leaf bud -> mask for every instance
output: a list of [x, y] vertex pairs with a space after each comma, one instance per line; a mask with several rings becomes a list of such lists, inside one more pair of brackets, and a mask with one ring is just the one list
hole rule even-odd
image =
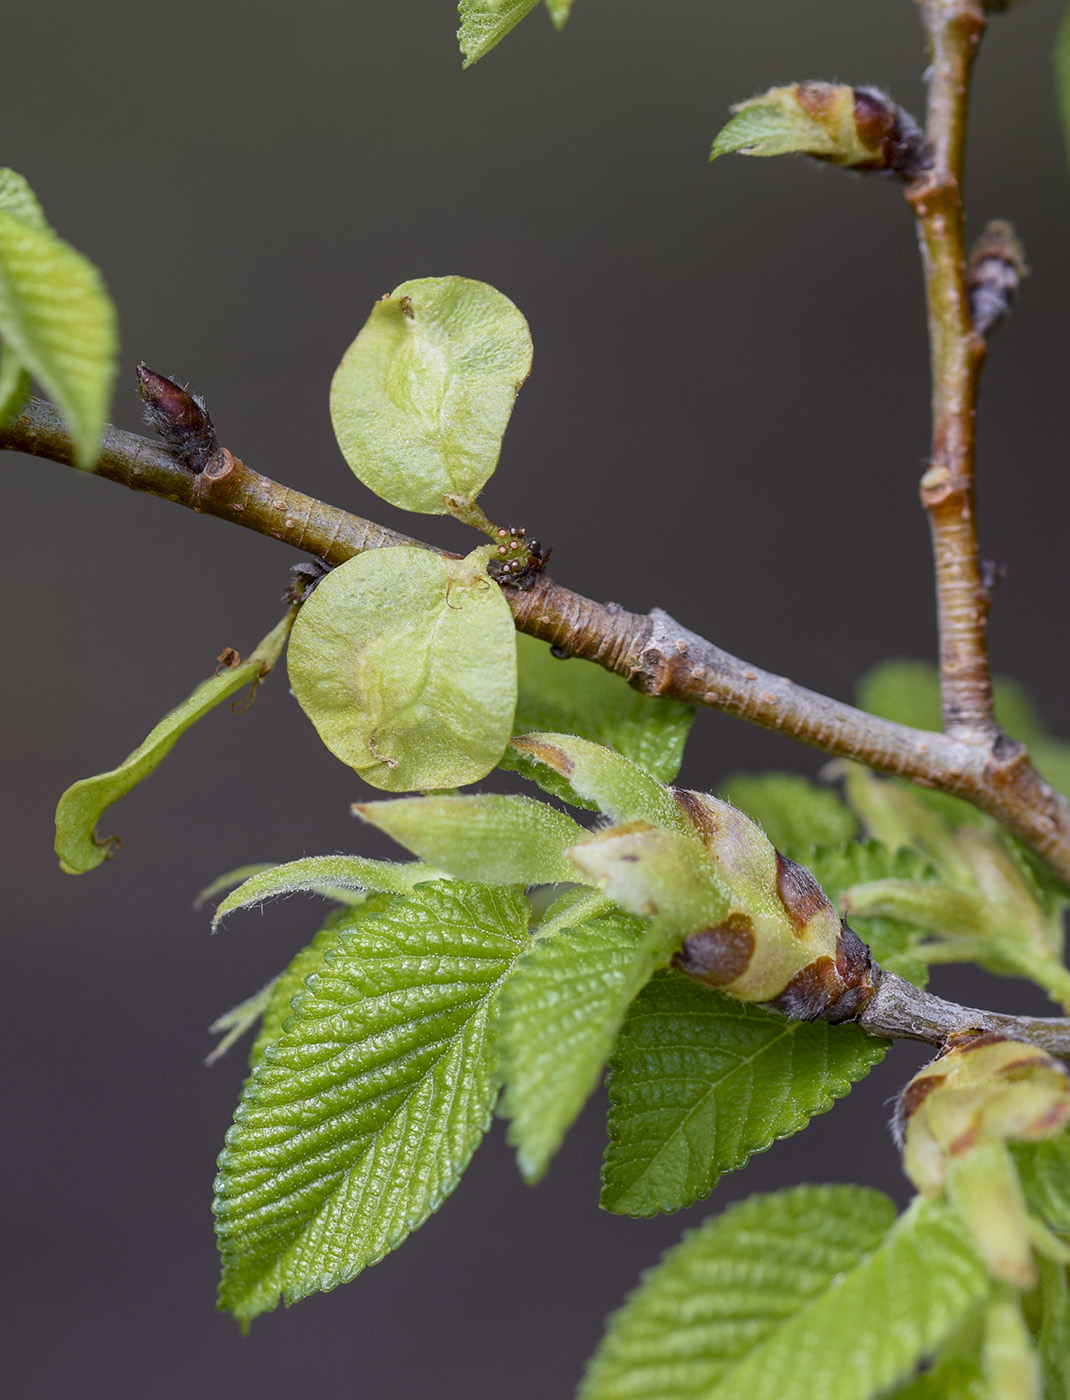
[[146, 420], [159, 434], [171, 449], [193, 473], [200, 474], [219, 449], [214, 427], [203, 398], [190, 393], [177, 383], [153, 371], [140, 363], [136, 371], [138, 392], [144, 403]]
[[1011, 225], [1004, 221], [996, 220], [989, 223], [970, 251], [966, 269], [966, 285], [971, 317], [974, 328], [980, 335], [987, 336], [1009, 313], [1021, 281], [1028, 273], [1022, 247]]
[[913, 118], [877, 88], [806, 82], [772, 89], [732, 108], [734, 116], [716, 137], [710, 159], [732, 152], [764, 156], [794, 153], [806, 154], [839, 166], [866, 171], [892, 171], [910, 179], [931, 165], [931, 155], [921, 130]]
[[[685, 941], [675, 961], [680, 970], [743, 1000], [761, 1002], [798, 1020], [821, 1018], [836, 1022], [854, 1018], [873, 995], [878, 972], [866, 945], [841, 921], [832, 904], [809, 871], [779, 853], [757, 825], [731, 805], [708, 795], [674, 788], [674, 796], [702, 842], [715, 875], [731, 896], [733, 925], [694, 930]], [[747, 921], [753, 949], [745, 969], [726, 980], [721, 948], [729, 932], [737, 939], [742, 919]]]
[[1014, 1164], [1005, 1144], [1009, 1141], [1036, 1141], [1058, 1135], [1070, 1121], [1070, 1079], [1062, 1065], [1039, 1048], [988, 1032], [952, 1046], [911, 1080], [898, 1100], [893, 1124], [904, 1149], [904, 1169], [921, 1194], [932, 1197], [946, 1189], [994, 1275], [1023, 1288], [1032, 1286], [1035, 1276], [1026, 1211]]

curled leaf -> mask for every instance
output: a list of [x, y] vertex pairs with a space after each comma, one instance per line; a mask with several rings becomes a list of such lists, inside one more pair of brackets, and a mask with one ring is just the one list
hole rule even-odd
[[377, 303], [366, 324], [344, 356], [331, 384], [331, 417], [342, 454], [360, 480], [383, 499], [401, 508], [422, 513], [448, 514], [445, 498], [455, 496], [472, 501], [495, 470], [503, 437], [519, 388], [530, 372], [532, 348], [526, 320], [510, 300], [487, 284], [459, 276], [408, 281]]
[[288, 666], [293, 692], [328, 748], [374, 787], [390, 791], [449, 788], [479, 780], [498, 763], [511, 732], [516, 699], [515, 631], [511, 612], [499, 587], [486, 577], [484, 549], [462, 560], [446, 559], [424, 549], [405, 546], [367, 551], [331, 571], [300, 610], [289, 647]]
[[305, 858], [259, 871], [248, 878], [219, 905], [213, 920], [213, 929], [229, 914], [239, 909], [256, 906], [271, 898], [301, 892], [311, 892], [330, 896], [337, 892], [369, 891], [405, 894], [421, 883], [442, 878], [441, 872], [419, 862], [397, 864], [358, 857], [334, 855]]
[[120, 840], [116, 837], [98, 838], [94, 829], [104, 810], [154, 770], [175, 744], [182, 733], [212, 709], [246, 685], [255, 684], [270, 671], [280, 655], [293, 620], [292, 610], [260, 644], [245, 662], [216, 674], [201, 684], [182, 704], [165, 716], [144, 741], [118, 768], [77, 782], [64, 792], [57, 807], [55, 848], [62, 869], [69, 874], [85, 873], [111, 857]]

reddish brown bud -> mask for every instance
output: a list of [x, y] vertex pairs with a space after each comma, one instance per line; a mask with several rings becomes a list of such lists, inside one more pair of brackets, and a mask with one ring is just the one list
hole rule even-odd
[[200, 474], [219, 449], [212, 421], [202, 398], [189, 392], [173, 381], [140, 364], [137, 369], [138, 392], [145, 405], [145, 417], [172, 450], [193, 473]]

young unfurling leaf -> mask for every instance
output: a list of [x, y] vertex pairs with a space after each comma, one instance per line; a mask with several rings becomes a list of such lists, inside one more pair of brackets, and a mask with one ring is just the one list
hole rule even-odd
[[707, 989], [671, 970], [657, 974], [629, 1009], [611, 1061], [609, 1082], [609, 1141], [603, 1171], [602, 1206], [616, 1213], [643, 1216], [684, 1208], [711, 1193], [722, 1173], [740, 1168], [752, 1154], [803, 1128], [813, 1116], [825, 1112], [883, 1057], [888, 1043], [867, 1036], [854, 1026], [834, 1027], [823, 1021], [798, 1022]]
[[481, 794], [398, 799], [391, 801], [354, 804], [352, 811], [452, 877], [486, 883], [527, 886], [574, 881], [577, 874], [564, 855], [567, 848], [584, 839], [587, 833], [575, 821], [546, 803], [520, 796]]
[[78, 465], [89, 466], [95, 461], [117, 367], [117, 332], [114, 308], [96, 268], [52, 231], [26, 181], [12, 170], [0, 168], [0, 334], [7, 366], [0, 396], [0, 420], [11, 415], [29, 373], [34, 376], [56, 402], [76, 441]]
[[408, 893], [417, 885], [442, 878], [442, 872], [420, 862], [394, 863], [350, 856], [332, 855], [304, 858], [291, 862], [258, 870], [242, 882], [217, 908], [213, 921], [213, 929], [234, 910], [258, 906], [269, 899], [301, 892], [310, 892], [329, 897], [339, 894], [366, 892]]
[[917, 1203], [894, 1224], [894, 1204], [879, 1192], [851, 1186], [805, 1187], [748, 1199], [706, 1222], [666, 1255], [613, 1318], [579, 1392], [579, 1400], [855, 1400], [885, 1396], [948, 1337], [990, 1292], [985, 1270], [946, 1206], [938, 1202]]
[[331, 387], [331, 417], [341, 451], [356, 475], [381, 498], [412, 512], [447, 514], [447, 496], [473, 501], [496, 468], [503, 436], [519, 389], [530, 372], [532, 348], [526, 320], [510, 300], [489, 285], [459, 276], [408, 281], [375, 305], [370, 318], [341, 361]]
[[215, 1214], [224, 1267], [219, 1304], [245, 1323], [286, 1297], [288, 1302], [347, 1281], [401, 1243], [452, 1191], [488, 1125], [497, 1088], [489, 1038], [489, 1021], [501, 982], [528, 943], [528, 904], [517, 892], [444, 882], [399, 897], [383, 913], [361, 918], [361, 911], [343, 911], [334, 925], [338, 940], [297, 998], [282, 1034], [265, 1052], [245, 1090], [220, 1161]]
[[329, 749], [374, 787], [391, 791], [446, 788], [478, 781], [498, 763], [511, 732], [516, 700], [515, 631], [511, 612], [499, 587], [485, 575], [486, 550], [479, 549], [463, 560], [446, 559], [424, 549], [406, 546], [369, 550], [329, 572], [299, 612], [288, 652], [289, 674], [295, 695]]
[[201, 684], [182, 704], [168, 714], [119, 768], [77, 782], [64, 792], [57, 807], [55, 848], [62, 869], [70, 874], [85, 873], [112, 856], [120, 840], [116, 837], [98, 838], [94, 829], [104, 810], [155, 769], [185, 731], [211, 709], [243, 687], [258, 682], [276, 664], [293, 621], [292, 611], [259, 645], [244, 663], [222, 670]]

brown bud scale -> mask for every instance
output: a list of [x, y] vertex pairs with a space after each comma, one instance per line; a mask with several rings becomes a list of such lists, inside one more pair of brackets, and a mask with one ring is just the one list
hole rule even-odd
[[777, 891], [793, 930], [797, 937], [804, 936], [810, 922], [817, 913], [832, 906], [824, 892], [809, 871], [776, 851], [776, 869]]
[[755, 949], [755, 936], [751, 918], [740, 912], [733, 912], [718, 926], [699, 930], [689, 936], [674, 957], [674, 965], [690, 977], [714, 987], [723, 987], [734, 981], [745, 972], [750, 964]]

